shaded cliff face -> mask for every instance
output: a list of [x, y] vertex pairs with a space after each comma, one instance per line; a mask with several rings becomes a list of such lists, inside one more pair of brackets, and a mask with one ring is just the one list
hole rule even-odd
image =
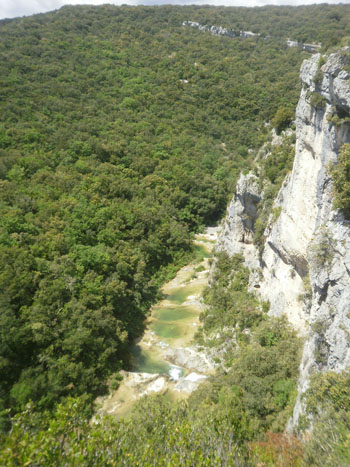
[[[280, 208], [280, 214], [277, 220], [271, 219], [265, 231], [265, 242], [260, 265], [261, 270], [258, 288], [260, 296], [271, 303], [270, 313], [274, 315], [286, 314], [289, 320], [306, 336], [299, 387], [299, 394], [307, 388], [309, 375], [312, 369], [330, 369], [339, 371], [350, 365], [350, 226], [340, 213], [332, 209], [332, 182], [329, 172], [329, 165], [336, 162], [341, 146], [350, 140], [350, 125], [346, 120], [350, 112], [350, 75], [344, 68], [348, 60], [345, 51], [328, 56], [326, 63], [321, 66], [321, 57], [319, 53], [304, 62], [301, 69], [302, 90], [296, 113], [296, 143], [295, 158], [292, 172], [285, 180], [273, 205]], [[234, 209], [237, 219], [226, 220], [223, 230], [226, 240], [218, 242], [228, 253], [241, 252], [246, 256], [248, 266], [252, 269], [258, 261], [256, 251], [252, 253], [252, 245], [247, 249], [240, 241], [240, 227], [236, 230], [236, 226], [242, 224], [239, 213], [246, 210], [237, 208], [237, 200], [245, 200], [243, 188], [250, 192], [250, 178], [245, 183], [241, 180], [229, 211]], [[298, 401], [295, 411], [295, 421], [299, 415], [301, 406]], [[228, 228], [231, 229], [232, 242], [228, 248]], [[252, 274], [252, 285], [257, 281], [256, 274]]]
[[237, 253], [243, 254], [250, 268], [258, 266], [256, 254], [256, 249], [253, 243], [254, 237], [254, 224], [258, 215], [258, 204], [261, 200], [260, 192], [257, 177], [251, 173], [247, 175], [241, 174], [236, 187], [236, 192], [228, 208], [225, 219], [217, 244], [217, 249], [226, 251], [230, 256]]

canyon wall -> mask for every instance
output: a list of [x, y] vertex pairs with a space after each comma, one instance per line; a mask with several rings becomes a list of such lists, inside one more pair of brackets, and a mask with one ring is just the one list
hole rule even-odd
[[301, 395], [308, 387], [309, 375], [314, 370], [329, 370], [340, 371], [350, 365], [350, 224], [339, 211], [333, 210], [332, 197], [332, 181], [328, 167], [336, 162], [342, 145], [350, 141], [350, 74], [346, 69], [349, 51], [343, 50], [323, 58], [319, 53], [304, 61], [301, 70], [302, 91], [296, 112], [296, 136], [295, 157], [292, 172], [286, 177], [274, 203], [278, 216], [271, 214], [264, 235], [264, 245], [260, 256], [253, 243], [254, 226], [262, 196], [263, 187], [259, 192], [258, 176], [252, 174], [241, 175], [234, 198], [229, 206], [218, 243], [218, 249], [227, 251], [231, 255], [235, 253], [242, 253], [251, 272], [250, 285], [263, 299], [270, 302], [270, 314], [277, 316], [284, 313], [305, 339], [300, 372], [298, 400], [294, 410], [294, 426], [302, 410]]

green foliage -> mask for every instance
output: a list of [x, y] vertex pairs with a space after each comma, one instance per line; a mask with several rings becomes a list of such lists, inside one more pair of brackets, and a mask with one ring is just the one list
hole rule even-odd
[[232, 356], [229, 369], [226, 375], [218, 376], [207, 386], [198, 390], [208, 394], [216, 388], [237, 388], [242, 396], [242, 403], [254, 433], [255, 438], [268, 430], [279, 431], [283, 430], [288, 419], [291, 415], [296, 395], [296, 384], [298, 373], [300, 350], [300, 342], [295, 333], [287, 324], [285, 320], [265, 319], [252, 332], [247, 342], [241, 342]]
[[318, 110], [324, 109], [326, 106], [327, 101], [326, 100], [322, 95], [317, 92], [309, 92], [308, 90], [307, 96], [306, 96], [311, 106]]
[[307, 413], [314, 414], [320, 414], [327, 406], [331, 406], [338, 411], [343, 410], [349, 413], [350, 409], [350, 397], [348, 389], [350, 382], [350, 374], [347, 370], [340, 373], [336, 373], [329, 371], [325, 373], [315, 372], [311, 378], [310, 387], [306, 393], [306, 401]]
[[282, 207], [280, 206], [278, 206], [272, 209], [273, 221], [274, 222], [275, 222], [279, 219], [282, 209]]
[[256, 437], [268, 430], [278, 431], [283, 429], [291, 413], [295, 399], [300, 352], [300, 340], [285, 319], [268, 318], [257, 300], [248, 290], [249, 270], [243, 265], [243, 258], [237, 254], [231, 258], [221, 252], [216, 258], [216, 265], [210, 287], [205, 294], [207, 309], [202, 315], [203, 325], [200, 342], [205, 345], [215, 346], [218, 354], [224, 361], [227, 373], [217, 378], [202, 390], [208, 395], [215, 388], [236, 387], [242, 397], [242, 403]]
[[286, 174], [291, 170], [294, 159], [294, 152], [295, 136], [290, 136], [283, 139], [281, 144], [274, 146], [268, 155], [262, 162], [261, 160], [263, 180], [266, 180], [273, 185], [273, 193], [268, 194], [270, 199], [278, 190], [284, 179]]
[[289, 108], [284, 108], [284, 107], [278, 109], [275, 115], [271, 121], [273, 128], [275, 128], [276, 132], [278, 135], [289, 126], [292, 121], [293, 121], [295, 113], [293, 109]]
[[263, 198], [260, 202], [258, 208], [258, 217], [254, 226], [254, 243], [258, 248], [260, 254], [262, 253], [264, 242], [264, 232], [268, 223], [271, 213], [273, 214], [272, 223], [278, 219], [282, 209], [278, 207], [273, 208], [273, 204], [280, 188], [288, 172], [291, 170], [294, 159], [295, 149], [295, 138], [293, 134], [292, 136], [284, 137], [281, 143], [272, 147], [266, 146], [268, 153], [260, 162], [261, 169], [260, 178], [260, 183], [263, 190]]
[[314, 79], [315, 84], [320, 85], [322, 82], [323, 78], [323, 74], [321, 70], [322, 66], [326, 63], [326, 58], [323, 56], [321, 56], [318, 63], [317, 70], [315, 74]]
[[316, 321], [311, 324], [311, 329], [315, 336], [315, 342], [314, 357], [315, 361], [318, 365], [322, 366], [326, 365], [328, 360], [330, 347], [328, 342], [326, 338], [326, 333], [330, 324], [328, 316], [323, 316], [325, 317], [321, 317]]
[[333, 123], [338, 127], [339, 127], [345, 124], [346, 125], [350, 123], [350, 116], [348, 112], [342, 108], [338, 106], [332, 106], [331, 111], [327, 116], [327, 120]]
[[[0, 275], [1, 338], [0, 397], [5, 405], [20, 410], [30, 398], [42, 408], [51, 407], [64, 397], [86, 394], [91, 398], [104, 391], [109, 375], [128, 365], [130, 342], [142, 332], [148, 310], [159, 294], [159, 285], [192, 255], [191, 234], [206, 224], [216, 222], [224, 212], [227, 200], [240, 170], [249, 166], [250, 149], [257, 149], [266, 137], [265, 121], [271, 120], [278, 108], [296, 104], [298, 96], [297, 73], [304, 54], [299, 50], [286, 49], [277, 33], [269, 41], [233, 39], [212, 36], [181, 26], [184, 20], [192, 19], [225, 25], [239, 21], [245, 29], [268, 29], [255, 10], [215, 8], [147, 7], [65, 7], [51, 13], [1, 22], [0, 65], [1, 85], [0, 140], [0, 255], [2, 267]], [[266, 9], [265, 14], [278, 15], [277, 10]]]
[[343, 212], [345, 217], [348, 219], [350, 218], [350, 144], [344, 144], [341, 149], [338, 159], [338, 161], [330, 170], [331, 175], [333, 179], [333, 204], [335, 209], [339, 209]]
[[116, 373], [114, 374], [113, 374], [111, 379], [110, 386], [112, 390], [116, 390], [119, 388], [120, 384], [123, 379], [123, 377], [120, 373]]
[[248, 343], [241, 344], [237, 358], [233, 360], [228, 377], [231, 384], [237, 385], [243, 389], [244, 403], [255, 432], [264, 432], [268, 430], [282, 431], [288, 419], [291, 415], [296, 395], [296, 385], [301, 347], [299, 338], [284, 319], [276, 319], [268, 318], [261, 322], [252, 333]]
[[350, 459], [350, 421], [349, 417], [350, 407], [350, 398], [349, 393], [350, 375], [348, 371], [344, 371], [340, 373], [336, 373], [329, 371], [325, 373], [314, 373], [311, 378], [310, 386], [306, 394], [306, 403], [307, 413], [313, 415], [313, 433], [311, 438], [304, 448], [304, 461], [306, 465], [344, 466], [349, 465]]
[[82, 412], [83, 404], [80, 399], [68, 399], [65, 404], [60, 404], [51, 417], [47, 412], [35, 413], [29, 405], [26, 410], [12, 420], [11, 434], [1, 436], [0, 465], [26, 465], [47, 466], [75, 465], [88, 466], [95, 465], [118, 466], [143, 465], [151, 466], [188, 465], [218, 466], [223, 465], [246, 465], [248, 452], [243, 443], [247, 438], [246, 421], [242, 419], [242, 411], [239, 400], [233, 390], [220, 393], [218, 402], [209, 406], [204, 403], [198, 411], [187, 407], [184, 403], [172, 406], [161, 398], [148, 398], [138, 404], [132, 418], [126, 421], [116, 421], [106, 417], [90, 424]]
[[304, 303], [307, 307], [310, 307], [311, 305], [313, 293], [310, 278], [308, 270], [303, 278], [303, 291], [298, 297], [298, 299]]
[[210, 335], [222, 334], [221, 338], [215, 337], [214, 340], [217, 343], [226, 340], [224, 329], [229, 327], [231, 335], [234, 328], [239, 332], [251, 328], [262, 319], [263, 315], [260, 309], [259, 303], [255, 296], [247, 291], [247, 286], [249, 278], [249, 272], [248, 268], [244, 266], [244, 260], [242, 256], [236, 255], [231, 258], [224, 252], [217, 253], [214, 273], [213, 274], [211, 287], [208, 287], [204, 293], [205, 302], [208, 306], [201, 316], [203, 323], [202, 335], [206, 336], [210, 339]]
[[322, 413], [316, 420], [313, 426], [313, 431], [310, 441], [303, 446], [303, 465], [313, 465], [319, 467], [323, 466], [330, 467], [336, 466], [345, 467], [350, 464], [350, 432], [349, 411], [339, 411], [329, 408]]
[[[128, 364], [130, 342], [142, 332], [145, 316], [159, 294], [159, 285], [193, 254], [191, 246], [192, 232], [219, 219], [240, 170], [250, 168], [252, 151], [265, 142], [268, 131], [263, 124], [272, 120], [279, 132], [289, 123], [299, 94], [297, 75], [305, 52], [284, 47], [285, 35], [303, 41], [335, 42], [349, 34], [349, 11], [345, 5], [332, 6], [240, 8], [184, 7], [66, 7], [51, 13], [1, 22], [0, 203], [0, 410], [3, 428], [12, 430], [1, 436], [0, 465], [248, 465], [248, 441], [263, 435], [267, 429], [282, 430], [294, 400], [299, 341], [284, 321], [267, 318], [256, 298], [247, 291], [248, 272], [240, 257], [219, 259], [213, 287], [205, 294], [209, 308], [203, 315], [202, 342], [225, 346], [224, 362], [228, 372], [204, 384], [188, 403], [170, 406], [161, 399], [143, 400], [130, 420], [117, 422], [106, 419], [97, 424], [89, 424], [84, 411], [93, 397], [102, 392], [109, 376]], [[293, 140], [276, 147], [262, 163], [265, 196], [256, 225], [256, 239], [260, 245], [273, 200], [293, 160]], [[262, 33], [261, 40], [217, 37], [180, 25], [187, 19]], [[336, 171], [334, 177], [346, 198], [346, 182]], [[8, 406], [20, 414], [11, 419], [6, 412]], [[36, 403], [36, 410], [24, 405], [32, 398]], [[207, 338], [220, 332], [219, 340]], [[346, 202], [337, 207], [347, 210]], [[118, 376], [110, 384], [117, 386]]]
[[326, 227], [322, 227], [317, 237], [311, 246], [310, 251], [310, 260], [313, 266], [319, 269], [329, 267], [332, 263], [335, 251], [334, 250], [334, 241]]
[[315, 84], [321, 84], [323, 79], [323, 74], [321, 70], [319, 69], [318, 69], [314, 77], [314, 80]]

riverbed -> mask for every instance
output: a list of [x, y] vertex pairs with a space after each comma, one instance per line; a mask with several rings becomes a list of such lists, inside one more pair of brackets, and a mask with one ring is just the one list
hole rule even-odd
[[186, 398], [203, 381], [214, 372], [214, 363], [194, 343], [194, 336], [200, 324], [199, 317], [203, 308], [202, 293], [208, 282], [208, 276], [210, 268], [210, 260], [217, 237], [217, 228], [209, 227], [204, 233], [196, 235], [194, 243], [197, 251], [196, 260], [179, 270], [175, 278], [162, 287], [163, 300], [152, 307], [149, 319], [147, 320], [145, 334], [132, 346], [132, 371], [122, 371], [123, 380], [116, 391], [111, 391], [109, 395], [103, 398], [99, 398], [97, 402], [99, 406], [98, 412], [121, 416], [127, 414], [138, 399], [145, 395], [158, 393], [164, 394], [173, 399]]

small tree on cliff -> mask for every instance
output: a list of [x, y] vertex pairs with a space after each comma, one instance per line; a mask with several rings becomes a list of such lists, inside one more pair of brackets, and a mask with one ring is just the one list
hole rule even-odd
[[290, 125], [294, 118], [294, 112], [292, 109], [284, 107], [279, 107], [274, 117], [272, 118], [271, 122], [272, 126], [276, 129], [277, 134], [279, 134]]
[[333, 178], [333, 190], [334, 198], [333, 202], [334, 208], [342, 210], [344, 216], [348, 219], [350, 219], [350, 144], [344, 144], [341, 149], [338, 160], [338, 163], [331, 168], [331, 174]]

